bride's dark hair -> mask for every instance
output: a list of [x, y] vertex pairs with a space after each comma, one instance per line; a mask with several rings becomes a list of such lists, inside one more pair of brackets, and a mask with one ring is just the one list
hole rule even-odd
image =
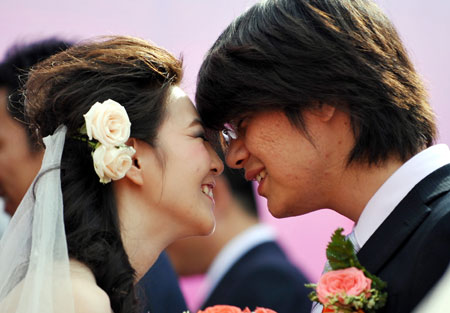
[[87, 143], [77, 139], [84, 122], [83, 116], [94, 103], [111, 99], [118, 102], [125, 107], [131, 122], [131, 136], [144, 141], [153, 146], [160, 126], [165, 116], [165, 104], [168, 88], [181, 80], [182, 68], [181, 62], [166, 51], [145, 41], [128, 37], [110, 37], [79, 44], [46, 60], [35, 67], [30, 73], [25, 92], [26, 110], [31, 122], [40, 138], [53, 133], [59, 125], [65, 124], [68, 129], [61, 164], [61, 175], [64, 206], [64, 217], [69, 256], [87, 265], [94, 274], [98, 285], [109, 294], [112, 309], [115, 313], [128, 312], [135, 312], [137, 308], [133, 284], [135, 272], [131, 266], [122, 244], [116, 202], [111, 184], [102, 184], [94, 170], [91, 149]]

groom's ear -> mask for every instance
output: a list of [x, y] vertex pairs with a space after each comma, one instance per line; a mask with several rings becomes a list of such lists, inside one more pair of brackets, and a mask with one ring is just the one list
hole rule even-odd
[[141, 186], [144, 184], [144, 180], [143, 173], [141, 165], [143, 155], [142, 154], [142, 146], [144, 143], [134, 138], [130, 138], [126, 143], [126, 145], [127, 145], [134, 148], [136, 152], [135, 153], [132, 157], [132, 163], [131, 167], [128, 171], [125, 176], [132, 182], [137, 185]]
[[313, 114], [317, 116], [322, 122], [327, 122], [331, 120], [334, 115], [336, 110], [335, 106], [329, 104], [323, 103], [319, 103], [313, 110]]

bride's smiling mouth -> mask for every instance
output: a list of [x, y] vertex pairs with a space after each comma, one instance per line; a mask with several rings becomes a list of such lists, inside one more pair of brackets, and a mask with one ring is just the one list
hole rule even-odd
[[201, 191], [206, 195], [212, 200], [214, 201], [214, 197], [213, 192], [214, 186], [215, 188], [214, 184], [202, 184], [201, 187]]

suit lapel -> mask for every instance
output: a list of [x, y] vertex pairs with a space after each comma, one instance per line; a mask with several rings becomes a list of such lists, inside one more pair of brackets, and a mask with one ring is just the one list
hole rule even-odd
[[428, 204], [441, 195], [450, 190], [450, 165], [446, 165], [432, 173], [416, 185], [399, 204], [375, 232], [361, 249], [358, 254], [358, 258], [361, 264], [370, 272], [375, 274], [382, 268], [384, 264], [390, 260], [392, 256], [403, 243], [408, 240], [423, 221], [429, 214], [431, 210]]
[[431, 210], [420, 202], [416, 193], [409, 193], [401, 202], [370, 238], [358, 253], [358, 258], [361, 264], [371, 273], [377, 273], [382, 266], [387, 262], [401, 244], [409, 238], [412, 233], [421, 223]]

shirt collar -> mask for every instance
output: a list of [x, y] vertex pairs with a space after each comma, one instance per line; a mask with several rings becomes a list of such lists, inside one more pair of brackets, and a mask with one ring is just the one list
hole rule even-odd
[[364, 245], [376, 230], [383, 222], [406, 195], [424, 178], [439, 168], [450, 163], [450, 151], [447, 145], [443, 144], [439, 144], [430, 147], [422, 151], [407, 161], [388, 178], [372, 197], [367, 204], [354, 228], [355, 237], [360, 247]]

